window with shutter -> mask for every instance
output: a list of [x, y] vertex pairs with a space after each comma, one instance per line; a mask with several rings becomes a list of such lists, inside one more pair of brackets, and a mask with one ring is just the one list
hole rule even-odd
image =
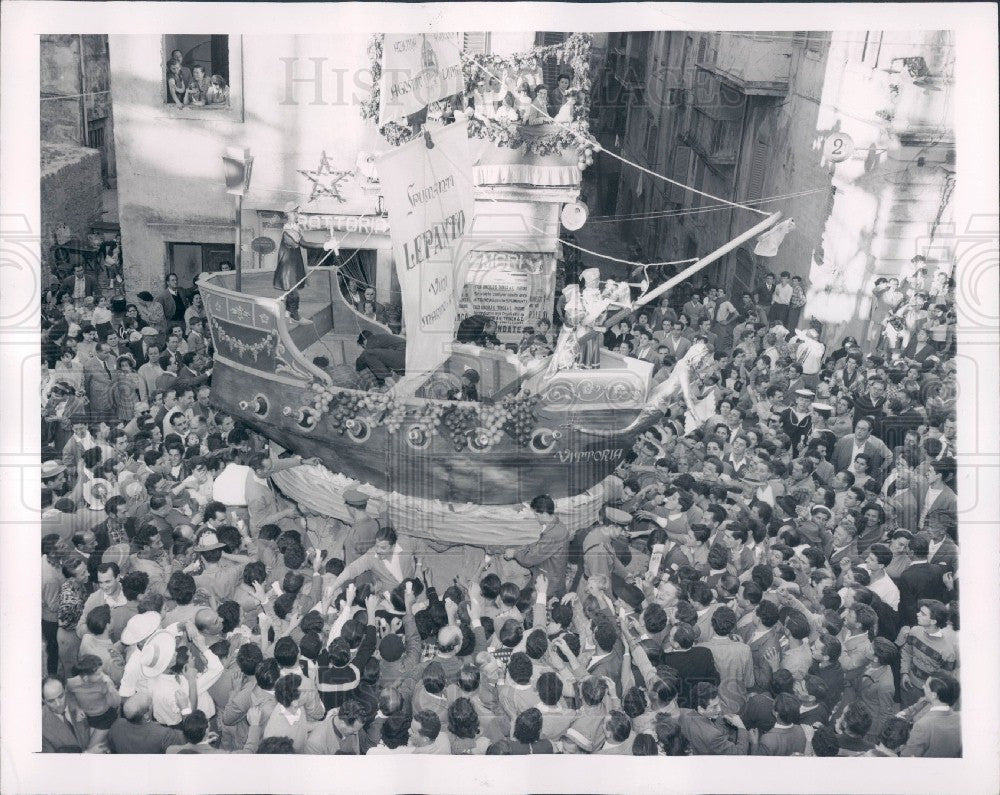
[[754, 146], [748, 183], [747, 200], [757, 200], [762, 198], [766, 168], [770, 151], [769, 143], [759, 138]]
[[699, 40], [696, 63], [700, 63], [704, 62], [708, 45], [708, 35], [702, 35]]
[[[554, 58], [547, 58], [541, 63], [543, 75], [544, 85], [550, 89], [557, 85], [558, 74], [564, 71], [568, 73], [572, 71], [568, 64], [558, 64]], [[548, 46], [564, 42], [569, 34], [562, 32], [538, 32], [536, 36], [536, 46]]]
[[[673, 166], [670, 172], [670, 178], [676, 182], [685, 183], [688, 176], [690, 160], [692, 150], [686, 146], [678, 145], [675, 149], [673, 155]], [[676, 185], [671, 184], [669, 196], [671, 201], [682, 205], [686, 203], [686, 196], [692, 195], [681, 187]]]
[[659, 132], [657, 123], [651, 123], [646, 150], [647, 162], [651, 167], [657, 165], [658, 162], [657, 153], [659, 141]]
[[491, 34], [488, 32], [468, 32], [463, 34], [463, 49], [466, 53], [475, 54], [490, 54], [490, 40]]

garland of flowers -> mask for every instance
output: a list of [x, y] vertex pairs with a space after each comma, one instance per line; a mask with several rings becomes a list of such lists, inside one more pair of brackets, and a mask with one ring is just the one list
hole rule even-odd
[[589, 75], [589, 56], [592, 44], [592, 33], [573, 33], [563, 42], [544, 46], [536, 45], [526, 52], [503, 56], [488, 54], [463, 54], [463, 70], [466, 78], [467, 90], [471, 92], [481, 77], [489, 78], [498, 77], [507, 72], [533, 70], [537, 68], [540, 61], [552, 58], [559, 64], [566, 64], [572, 72], [572, 88], [589, 94], [591, 86]]
[[[487, 123], [477, 117], [470, 118], [469, 136], [492, 141], [495, 145], [515, 149], [524, 146], [527, 153], [544, 156], [572, 149], [580, 150], [580, 167], [591, 164], [595, 147], [589, 133], [590, 88], [589, 63], [592, 33], [573, 33], [563, 42], [551, 45], [533, 47], [529, 51], [508, 56], [462, 53], [461, 58], [467, 93], [472, 93], [481, 77], [489, 78], [514, 71], [537, 70], [540, 61], [551, 58], [558, 63], [567, 65], [572, 73], [572, 88], [579, 92], [582, 102], [573, 109], [574, 121], [556, 132], [538, 136], [522, 136], [519, 124], [505, 124], [492, 120]], [[379, 114], [384, 34], [374, 34], [369, 42], [368, 53], [371, 61], [372, 87], [371, 95], [359, 104], [362, 119], [377, 121]], [[414, 131], [410, 126], [391, 121], [379, 128], [379, 133], [393, 146], [399, 146], [413, 139]]]
[[542, 156], [557, 154], [570, 149], [580, 149], [580, 166], [592, 165], [596, 144], [589, 134], [589, 123], [585, 118], [575, 121], [561, 127], [555, 132], [539, 136], [523, 135], [524, 126], [517, 124], [504, 124], [496, 120], [484, 120], [474, 117], [469, 119], [469, 136], [489, 140], [497, 146], [514, 149], [523, 147], [527, 154]]
[[256, 363], [259, 355], [273, 345], [277, 338], [276, 331], [269, 332], [263, 339], [256, 343], [249, 344], [237, 337], [233, 337], [226, 332], [214, 316], [212, 320], [215, 332], [220, 340], [244, 357], [249, 354]]

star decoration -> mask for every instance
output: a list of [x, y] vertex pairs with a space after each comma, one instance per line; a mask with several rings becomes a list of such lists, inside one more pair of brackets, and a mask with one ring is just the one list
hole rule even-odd
[[321, 160], [318, 168], [314, 170], [297, 170], [313, 183], [311, 193], [308, 201], [312, 203], [317, 197], [329, 196], [334, 198], [341, 203], [345, 202], [338, 189], [338, 185], [346, 179], [352, 172], [348, 171], [340, 171], [332, 169], [324, 150], [321, 156]]

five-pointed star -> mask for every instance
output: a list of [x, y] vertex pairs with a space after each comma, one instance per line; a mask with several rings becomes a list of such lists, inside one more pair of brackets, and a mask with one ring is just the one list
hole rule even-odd
[[344, 203], [345, 199], [341, 196], [337, 186], [349, 176], [351, 172], [347, 171], [338, 171], [331, 168], [330, 163], [323, 150], [319, 167], [314, 171], [302, 170], [297, 170], [314, 184], [308, 201], [311, 202], [318, 197], [327, 196], [334, 197], [339, 203]]

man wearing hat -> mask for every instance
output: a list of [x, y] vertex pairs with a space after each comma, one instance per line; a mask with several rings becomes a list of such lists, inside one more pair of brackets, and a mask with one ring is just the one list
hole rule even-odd
[[569, 552], [570, 532], [555, 514], [555, 503], [549, 495], [540, 495], [532, 500], [530, 505], [535, 519], [542, 530], [537, 542], [514, 549], [509, 549], [504, 554], [505, 559], [514, 560], [531, 571], [534, 578], [543, 573], [548, 581], [550, 594], [561, 598], [565, 593], [567, 561]]
[[[204, 639], [191, 622], [184, 622], [180, 627], [180, 637], [168, 631], [159, 631], [149, 638], [141, 652], [140, 672], [148, 681], [154, 720], [166, 726], [177, 726], [186, 715], [198, 708], [210, 719], [216, 714], [215, 704], [208, 691], [224, 672], [222, 662], [207, 646]], [[199, 654], [205, 661], [204, 671], [197, 672], [196, 658]], [[193, 690], [197, 703], [191, 697]]]
[[812, 427], [812, 419], [811, 406], [816, 394], [811, 390], [803, 388], [795, 391], [795, 400], [794, 405], [784, 409], [780, 414], [781, 429], [791, 439], [793, 455], [797, 456], [804, 440], [808, 437]]
[[221, 603], [232, 598], [233, 593], [242, 580], [242, 566], [222, 562], [222, 554], [225, 544], [220, 542], [215, 532], [210, 529], [204, 529], [198, 536], [193, 551], [199, 555], [204, 567], [202, 572], [194, 577], [197, 588], [205, 591]]
[[589, 579], [600, 574], [610, 580], [613, 575], [625, 580], [629, 576], [629, 572], [618, 556], [615, 543], [623, 541], [632, 518], [627, 512], [613, 508], [603, 508], [605, 522], [594, 526], [584, 534], [581, 549], [581, 563], [578, 567], [574, 587], [581, 587], [581, 578]]
[[66, 465], [59, 461], [51, 460], [42, 463], [41, 468], [41, 476], [42, 486], [51, 490], [54, 495], [62, 496], [67, 491], [66, 470]]
[[123, 629], [120, 638], [120, 642], [125, 648], [126, 661], [122, 678], [119, 688], [119, 694], [124, 698], [134, 695], [138, 690], [146, 688], [144, 684], [145, 679], [140, 669], [142, 658], [141, 652], [147, 640], [161, 629], [161, 615], [154, 611], [150, 611], [132, 616]]
[[795, 336], [799, 342], [795, 356], [796, 360], [801, 366], [805, 384], [810, 388], [814, 388], [818, 382], [820, 372], [822, 368], [822, 361], [826, 351], [826, 346], [819, 341], [819, 335], [816, 329], [811, 328], [804, 331], [800, 329], [795, 331]]
[[344, 561], [348, 564], [359, 558], [375, 545], [375, 537], [380, 527], [380, 522], [366, 511], [370, 496], [356, 487], [350, 487], [343, 493], [343, 498], [351, 517], [344, 539]]

